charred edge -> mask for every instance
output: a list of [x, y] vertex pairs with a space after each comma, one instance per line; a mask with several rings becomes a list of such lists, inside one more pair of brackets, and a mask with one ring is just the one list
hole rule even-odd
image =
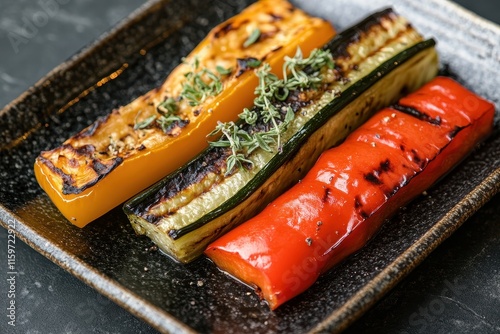
[[413, 162], [415, 162], [419, 167], [419, 168], [423, 170], [427, 164], [427, 160], [422, 158], [415, 149], [412, 149], [411, 151]]
[[144, 215], [145, 212], [148, 212], [150, 207], [155, 204], [169, 199], [187, 188], [191, 185], [202, 181], [209, 173], [221, 174], [228, 154], [224, 148], [211, 147], [189, 163], [179, 171], [173, 174], [162, 183], [160, 187], [152, 196], [144, 198], [135, 205], [127, 207], [132, 213], [143, 218], [154, 225], [162, 218], [154, 215]]
[[259, 59], [253, 57], [250, 57], [246, 58], [238, 58], [237, 61], [238, 69], [236, 73], [236, 78], [240, 77], [242, 74], [249, 70], [254, 69], [254, 67], [247, 65], [251, 62], [260, 61]]
[[380, 175], [381, 175], [388, 172], [392, 170], [392, 166], [389, 159], [386, 159], [379, 164], [379, 167], [372, 172], [364, 174], [364, 179], [369, 182], [375, 185], [382, 185], [383, 183], [380, 179]]
[[278, 46], [272, 49], [271, 51], [274, 53], [278, 51], [284, 47], [281, 45], [279, 46]]
[[331, 191], [331, 189], [327, 187], [328, 188], [325, 188], [324, 194], [322, 198], [322, 202], [325, 203], [327, 202]]
[[387, 19], [394, 20], [398, 15], [390, 8], [386, 9], [373, 14], [352, 27], [339, 34], [329, 43], [324, 47], [331, 51], [334, 58], [349, 58], [350, 56], [347, 50], [350, 45], [359, 41], [363, 35], [364, 35], [373, 27], [381, 24], [382, 20]]
[[214, 33], [214, 38], [219, 39], [217, 38], [221, 38], [224, 34], [225, 35], [230, 31], [235, 29], [232, 22], [230, 22], [228, 23], [223, 25], [218, 28]]
[[66, 144], [61, 147], [64, 150], [68, 150], [74, 152], [75, 155], [84, 157], [91, 161], [85, 168], [92, 168], [97, 175], [92, 181], [87, 183], [77, 188], [74, 184], [75, 182], [71, 175], [66, 174], [59, 168], [54, 165], [51, 161], [40, 156], [39, 160], [45, 164], [51, 171], [61, 177], [62, 181], [62, 192], [64, 195], [73, 194], [78, 194], [95, 184], [123, 162], [123, 158], [119, 157], [114, 158], [103, 164], [100, 160], [94, 158], [95, 148], [93, 145], [85, 145], [76, 149], [72, 145]]
[[78, 194], [97, 183], [123, 162], [123, 158], [118, 157], [112, 159], [110, 164], [103, 164], [99, 161], [95, 159], [92, 162], [89, 167], [95, 171], [98, 176], [91, 181], [80, 187], [76, 187], [71, 184], [63, 183], [63, 194], [67, 195], [70, 194]]
[[97, 160], [93, 160], [92, 163], [92, 167], [97, 174], [100, 175], [104, 174], [108, 170], [109, 166], [104, 164]]
[[275, 36], [281, 30], [277, 29], [279, 30], [274, 30], [266, 32], [262, 32], [256, 42], [256, 43], [261, 42], [265, 39]]
[[370, 172], [372, 173], [368, 173], [364, 174], [364, 179], [369, 182], [375, 185], [382, 185], [383, 183], [379, 179], [377, 175], [375, 175], [375, 172]]
[[370, 214], [369, 214], [365, 211], [364, 210], [360, 210], [359, 213], [364, 220], [368, 219], [370, 216]]
[[242, 25], [244, 25], [250, 21], [248, 20], [244, 20], [240, 22], [238, 23], [240, 24], [236, 24], [233, 22], [228, 22], [225, 24], [221, 26], [214, 31], [214, 38], [218, 39], [222, 37], [228, 33], [228, 32], [239, 29]]
[[187, 120], [177, 120], [173, 122], [165, 129], [164, 133], [167, 135], [171, 136], [175, 136], [174, 131], [177, 128], [181, 129], [185, 127], [185, 126], [189, 124], [189, 119], [185, 119]]
[[108, 115], [104, 117], [100, 117], [93, 123], [88, 127], [77, 134], [72, 138], [76, 139], [80, 139], [92, 136], [101, 125], [102, 124], [104, 124], [108, 120], [110, 115], [108, 113]]
[[430, 116], [423, 112], [415, 108], [398, 104], [394, 104], [396, 105], [391, 106], [391, 108], [417, 118], [418, 119], [429, 123], [435, 125], [440, 126], [442, 121], [440, 117], [438, 116], [435, 118], [430, 117]]
[[63, 145], [63, 149], [72, 151], [79, 155], [86, 157], [90, 159], [93, 159], [93, 155], [95, 151], [95, 146], [88, 144], [89, 145], [84, 145], [80, 147], [75, 149], [74, 147], [69, 144], [65, 144], [67, 145]]
[[[345, 47], [347, 49], [343, 52], [341, 57], [337, 58], [336, 62], [339, 64], [343, 64], [343, 62], [347, 62], [347, 69], [354, 70], [359, 70], [359, 64], [354, 63], [350, 58], [351, 54], [349, 53], [348, 49], [351, 45], [355, 43], [359, 43], [362, 38], [367, 38], [368, 31], [363, 31], [360, 35], [359, 39], [353, 42], [348, 42]], [[397, 34], [386, 40], [385, 45], [387, 45], [399, 39], [404, 35], [408, 34], [408, 30], [400, 30]], [[379, 52], [380, 48], [373, 50], [364, 57], [364, 59], [370, 58]], [[346, 77], [342, 77], [339, 81], [345, 84], [349, 82], [349, 79]], [[337, 71], [340, 66], [336, 66]], [[403, 86], [402, 91], [406, 90]], [[400, 96], [404, 96], [408, 94], [403, 94]], [[340, 48], [336, 49], [340, 51]], [[380, 47], [383, 48], [384, 46]]]
[[388, 172], [392, 170], [392, 167], [389, 159], [385, 159], [387, 160], [382, 161], [379, 166], [379, 173]]
[[[209, 234], [205, 236], [202, 238], [195, 240], [197, 241], [190, 246], [195, 247], [198, 245], [203, 243], [206, 239], [211, 237], [215, 235], [218, 236], [224, 227], [223, 226], [219, 226]], [[168, 231], [168, 235], [171, 239], [176, 240], [182, 236], [181, 231], [179, 230], [173, 230], [173, 229]]]
[[453, 139], [459, 132], [465, 128], [466, 127], [463, 127], [455, 126], [453, 130], [449, 132], [448, 137], [451, 139]]
[[413, 161], [416, 162], [418, 164], [422, 161], [419, 155], [418, 156], [418, 152], [414, 149], [411, 150]]
[[283, 16], [281, 16], [272, 12], [268, 13], [268, 14], [271, 18], [273, 23], [274, 22], [283, 20]]
[[60, 169], [54, 165], [51, 161], [39, 155], [38, 160], [45, 165], [55, 174], [61, 177], [63, 181], [63, 185], [67, 184], [71, 184], [74, 182], [71, 176], [65, 173]]
[[360, 199], [359, 195], [356, 195], [354, 199], [354, 206], [356, 210], [360, 209], [363, 205], [361, 201], [361, 197]]
[[392, 188], [393, 189], [388, 189], [384, 191], [385, 198], [388, 199], [395, 195], [400, 188], [405, 185], [398, 185]]

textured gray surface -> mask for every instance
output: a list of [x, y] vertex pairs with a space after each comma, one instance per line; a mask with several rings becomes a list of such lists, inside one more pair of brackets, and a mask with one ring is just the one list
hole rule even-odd
[[[499, 234], [498, 223], [500, 200], [498, 196], [441, 246], [415, 271], [364, 317], [351, 328], [352, 332], [368, 331], [420, 333], [429, 331], [438, 332], [497, 332], [499, 324], [494, 311], [499, 309]], [[18, 241], [17, 260], [20, 275], [17, 282], [19, 307], [17, 332], [22, 333], [154, 333], [152, 329], [65, 272], [23, 244]], [[0, 78], [2, 82], [0, 104], [5, 104], [53, 67], [68, 57], [114, 23], [116, 18], [135, 8], [141, 2], [129, 3], [121, 15], [117, 9], [125, 7], [117, 2], [99, 3], [95, 1], [67, 2], [56, 17], [67, 15], [76, 19], [68, 22], [61, 18], [48, 21], [27, 43], [19, 45], [18, 53], [15, 52], [6, 36], [14, 19], [14, 27], [38, 10], [37, 4], [20, 1], [2, 1], [0, 5]], [[5, 230], [0, 228], [0, 235], [3, 246], [6, 239]], [[93, 22], [86, 28], [72, 22]], [[5, 247], [1, 247], [1, 258], [6, 259]], [[10, 330], [1, 321], [0, 329]], [[5, 290], [2, 284], [0, 290], [3, 294]]]

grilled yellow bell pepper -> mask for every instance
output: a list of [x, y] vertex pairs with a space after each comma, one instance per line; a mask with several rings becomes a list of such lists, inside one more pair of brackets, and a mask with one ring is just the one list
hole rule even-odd
[[[37, 181], [65, 217], [76, 226], [82, 227], [186, 163], [207, 146], [206, 135], [214, 129], [218, 121], [226, 122], [236, 120], [243, 108], [251, 106], [258, 81], [252, 70], [262, 61], [270, 64], [279, 76], [285, 56], [293, 56], [299, 46], [306, 57], [314, 49], [320, 47], [333, 37], [335, 30], [326, 20], [311, 17], [283, 0], [261, 0], [227, 21], [214, 28], [207, 36], [178, 67], [174, 69], [161, 86], [138, 98], [129, 104], [112, 111], [107, 117], [100, 119], [53, 150], [42, 152], [36, 160], [34, 168]], [[205, 87], [201, 92], [195, 88], [197, 84]]]

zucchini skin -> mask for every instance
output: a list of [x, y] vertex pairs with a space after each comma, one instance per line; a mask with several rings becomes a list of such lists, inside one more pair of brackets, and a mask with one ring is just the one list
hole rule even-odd
[[438, 77], [418, 91], [400, 100], [398, 105], [382, 110], [347, 138], [344, 143], [323, 153], [315, 165], [302, 181], [274, 201], [257, 216], [226, 234], [208, 247], [206, 253], [221, 269], [248, 284], [258, 286], [260, 294], [268, 301], [270, 308], [274, 309], [309, 288], [320, 275], [364, 246], [388, 217], [432, 185], [468, 154], [477, 143], [485, 139], [493, 130], [494, 105], [467, 90], [449, 78]]
[[[125, 204], [124, 209], [137, 233], [147, 235], [168, 254], [178, 261], [189, 262], [201, 254], [208, 243], [256, 213], [283, 191], [303, 177], [323, 150], [340, 142], [354, 128], [360, 125], [374, 111], [397, 100], [403, 92], [412, 91], [435, 76], [437, 72], [437, 56], [434, 49], [435, 42], [431, 40], [422, 42], [419, 34], [404, 51], [387, 57], [367, 75], [354, 82], [350, 82], [349, 75], [357, 71], [358, 60], [363, 67], [363, 59], [357, 60], [357, 52], [363, 40], [379, 32], [382, 25], [401, 19], [390, 8], [371, 16], [334, 38], [326, 47], [332, 50], [337, 67], [336, 80], [344, 90], [326, 96], [330, 99], [309, 119], [291, 135], [280, 154], [274, 154], [265, 165], [240, 187], [235, 195], [220, 202], [216, 208], [187, 223], [176, 224], [169, 220], [172, 216], [185, 214], [191, 203], [178, 210], [171, 199], [196, 187], [196, 182], [203, 182], [203, 176], [212, 175], [212, 182], [207, 192], [194, 191], [194, 196], [206, 196], [210, 192], [224, 193], [229, 186], [224, 184], [234, 175], [214, 181], [213, 174], [224, 175], [224, 151], [217, 148], [210, 148], [179, 170]], [[411, 34], [417, 34], [405, 23], [406, 27], [387, 39], [396, 39], [409, 28]], [[296, 113], [300, 114], [310, 106], [305, 101]], [[379, 94], [385, 84], [389, 93]]]

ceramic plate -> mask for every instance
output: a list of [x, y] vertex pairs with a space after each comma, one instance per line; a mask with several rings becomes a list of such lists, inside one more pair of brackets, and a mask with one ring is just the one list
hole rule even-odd
[[[18, 237], [62, 267], [120, 305], [162, 332], [273, 333], [340, 331], [355, 320], [425, 258], [431, 251], [500, 189], [500, 139], [498, 114], [493, 136], [436, 186], [402, 210], [384, 225], [379, 234], [362, 250], [326, 274], [306, 292], [273, 312], [248, 289], [220, 272], [204, 257], [187, 266], [178, 265], [151, 248], [152, 244], [147, 238], [136, 236], [119, 207], [81, 230], [67, 222], [37, 185], [33, 173], [34, 160], [40, 151], [53, 148], [100, 116], [157, 86], [178, 61], [200, 41], [211, 27], [235, 14], [248, 5], [246, 1], [214, 1], [209, 9], [201, 0], [185, 1], [150, 1], [110, 32], [57, 68], [0, 112], [0, 181], [0, 219], [3, 226], [14, 225]], [[436, 37], [443, 67], [466, 86], [500, 105], [497, 89], [500, 85], [500, 28], [446, 1], [430, 0], [411, 1], [395, 1], [394, 9], [409, 19], [425, 37]], [[311, 1], [295, 1], [297, 6], [331, 21], [339, 31], [376, 10], [392, 5], [390, 1], [337, 0]]]

